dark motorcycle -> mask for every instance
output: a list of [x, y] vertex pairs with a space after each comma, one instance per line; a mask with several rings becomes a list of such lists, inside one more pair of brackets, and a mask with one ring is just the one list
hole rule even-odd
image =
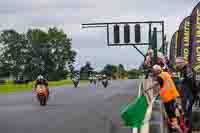
[[38, 101], [39, 101], [41, 106], [45, 106], [47, 104], [48, 96], [48, 88], [44, 85], [38, 85], [36, 89], [37, 97]]
[[93, 82], [96, 86], [97, 83], [97, 80], [95, 79], [94, 78]]
[[75, 88], [77, 88], [79, 83], [79, 79], [74, 79], [73, 82]]
[[105, 87], [103, 88], [107, 88], [108, 84], [108, 80], [107, 79], [103, 79], [102, 81], [102, 85]]

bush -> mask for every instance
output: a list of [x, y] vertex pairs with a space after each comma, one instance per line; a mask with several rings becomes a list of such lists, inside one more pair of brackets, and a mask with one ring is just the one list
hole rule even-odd
[[31, 80], [14, 80], [14, 84], [28, 84], [30, 81]]
[[5, 80], [0, 80], [0, 84], [5, 84], [6, 83]]
[[5, 80], [5, 83], [8, 84], [13, 84], [15, 82], [12, 80]]
[[137, 69], [133, 69], [129, 71], [128, 72], [128, 78], [131, 79], [136, 79], [143, 75], [143, 71]]

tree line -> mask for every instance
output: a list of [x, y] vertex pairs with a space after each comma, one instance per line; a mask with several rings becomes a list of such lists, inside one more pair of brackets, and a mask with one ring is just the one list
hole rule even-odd
[[50, 28], [46, 31], [39, 29], [30, 29], [25, 33], [20, 33], [12, 29], [2, 31], [0, 35], [0, 77], [12, 77], [15, 79], [27, 79], [32, 80], [36, 78], [40, 74], [44, 75], [48, 80], [58, 80], [65, 79], [69, 71], [70, 66], [75, 62], [76, 52], [72, 48], [71, 40], [64, 31], [56, 28]]
[[111, 78], [114, 79], [136, 79], [143, 75], [143, 71], [139, 69], [134, 69], [126, 70], [123, 65], [123, 64], [116, 65], [110, 64], [105, 65], [103, 69], [99, 71], [95, 71], [90, 62], [86, 62], [86, 64], [80, 68], [80, 77], [83, 79], [87, 79], [90, 77], [88, 76], [99, 74], [105, 74]]
[[[20, 33], [12, 29], [7, 30], [3, 30], [0, 35], [0, 78], [6, 78], [10, 77], [14, 80], [35, 80], [38, 75], [42, 75], [49, 80], [60, 80], [68, 78], [69, 73], [74, 73], [75, 69], [72, 64], [75, 62], [75, 58], [77, 54], [72, 48], [72, 39], [68, 37], [66, 33], [61, 29], [55, 28], [49, 28], [49, 29], [45, 31], [40, 29], [30, 29], [24, 33]], [[116, 65], [111, 64], [107, 64], [102, 70], [98, 72], [94, 71], [94, 68], [92, 67], [90, 62], [85, 62], [87, 63], [80, 68], [80, 75], [82, 79], [87, 79], [92, 74], [105, 74], [110, 77], [114, 79], [137, 78], [141, 75], [141, 71], [134, 69], [130, 70], [126, 70], [122, 64]]]

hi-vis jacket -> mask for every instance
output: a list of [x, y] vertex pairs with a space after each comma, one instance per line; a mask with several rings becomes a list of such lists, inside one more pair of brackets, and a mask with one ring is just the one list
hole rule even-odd
[[179, 94], [173, 81], [170, 74], [167, 72], [160, 72], [162, 73], [158, 76], [162, 78], [163, 82], [163, 86], [160, 87], [160, 96], [164, 103], [168, 102], [178, 97], [179, 95]]

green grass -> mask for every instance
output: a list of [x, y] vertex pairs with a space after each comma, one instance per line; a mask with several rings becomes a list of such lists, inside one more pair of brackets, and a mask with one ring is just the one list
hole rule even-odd
[[[0, 93], [9, 93], [21, 91], [28, 91], [32, 90], [32, 89], [34, 85], [34, 83], [24, 84], [17, 85], [10, 82], [6, 82], [6, 84], [2, 85], [0, 85]], [[67, 85], [71, 85], [72, 83], [72, 81], [70, 80], [63, 80], [59, 81], [50, 81], [49, 84], [50, 87], [57, 86]], [[84, 80], [79, 82], [82, 84], [85, 83], [89, 82]]]
[[31, 83], [24, 85], [26, 84], [20, 85], [18, 85], [10, 84], [7, 83], [3, 85], [0, 85], [0, 93], [7, 93], [21, 91], [31, 90], [33, 88], [33, 84]]

